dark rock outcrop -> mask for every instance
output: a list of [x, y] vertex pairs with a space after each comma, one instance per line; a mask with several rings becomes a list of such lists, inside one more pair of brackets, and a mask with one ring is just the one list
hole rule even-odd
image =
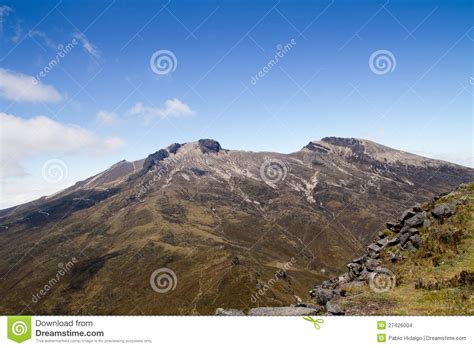
[[165, 158], [169, 157], [169, 154], [167, 150], [163, 149], [160, 150], [148, 156], [145, 160], [143, 166], [143, 172], [147, 172], [153, 168], [156, 164], [157, 163], [164, 160]]
[[[367, 253], [353, 260], [346, 266], [348, 270], [347, 273], [323, 283], [324, 286], [317, 286], [310, 291], [310, 295], [317, 304], [326, 306], [326, 311], [328, 315], [343, 315], [344, 312], [337, 303], [337, 299], [343, 296], [347, 296], [348, 289], [362, 285], [367, 284], [376, 272], [383, 268], [383, 262], [380, 256], [385, 249], [388, 249], [387, 253], [383, 259], [388, 260], [392, 263], [396, 263], [405, 258], [402, 254], [408, 252], [413, 253], [423, 246], [423, 240], [420, 235], [420, 229], [428, 228], [431, 224], [429, 214], [430, 210], [430, 206], [423, 207], [417, 204], [403, 213], [398, 221], [387, 222], [386, 226], [390, 232], [386, 230], [378, 233], [377, 237], [367, 248]], [[431, 214], [437, 219], [443, 219], [448, 217], [455, 213], [455, 209], [446, 204], [438, 204], [431, 210]]]
[[332, 290], [317, 287], [316, 289], [311, 290], [310, 295], [314, 300], [316, 303], [320, 305], [324, 305], [334, 297], [334, 294]]
[[176, 152], [177, 152], [179, 148], [181, 148], [182, 145], [177, 143], [174, 143], [170, 145], [167, 148], [168, 152], [172, 154], [176, 154]]
[[221, 145], [216, 140], [210, 139], [200, 139], [198, 142], [199, 147], [201, 151], [205, 154], [210, 153], [217, 153], [222, 150]]

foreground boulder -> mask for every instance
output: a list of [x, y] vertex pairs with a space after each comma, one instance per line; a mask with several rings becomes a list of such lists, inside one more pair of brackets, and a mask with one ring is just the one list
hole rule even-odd
[[215, 314], [217, 316], [245, 316], [244, 312], [240, 310], [236, 309], [229, 309], [217, 308]]
[[454, 214], [454, 209], [453, 209], [447, 204], [439, 204], [434, 207], [431, 212], [434, 217], [439, 219], [444, 218], [446, 218]]
[[319, 309], [304, 307], [260, 307], [254, 308], [249, 310], [248, 315], [251, 316], [301, 316], [316, 315], [319, 313]]
[[326, 305], [326, 309], [328, 314], [335, 315], [344, 315], [345, 313], [338, 304], [335, 303], [331, 301], [329, 301]]
[[334, 297], [334, 294], [332, 290], [318, 287], [312, 290], [311, 289], [310, 295], [318, 305], [324, 305]]

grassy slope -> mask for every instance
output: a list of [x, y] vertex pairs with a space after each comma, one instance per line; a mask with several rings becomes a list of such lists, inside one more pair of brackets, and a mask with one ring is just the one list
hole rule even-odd
[[[389, 261], [388, 251], [396, 252], [397, 247], [386, 249], [382, 255], [384, 265], [388, 266], [395, 274], [397, 278], [397, 284], [395, 288], [385, 293], [376, 293], [370, 290], [368, 286], [348, 289], [350, 296], [339, 299], [339, 303], [346, 311], [347, 315], [474, 315], [474, 287], [472, 278], [474, 270], [474, 182], [455, 192], [440, 199], [436, 203], [454, 203], [461, 199], [465, 200], [465, 204], [457, 205], [455, 214], [444, 221], [437, 221], [433, 219], [431, 226], [420, 231], [420, 236], [423, 241], [423, 246], [414, 253], [407, 251], [402, 252], [403, 260], [396, 263]], [[470, 280], [458, 281], [462, 271], [467, 272]]]

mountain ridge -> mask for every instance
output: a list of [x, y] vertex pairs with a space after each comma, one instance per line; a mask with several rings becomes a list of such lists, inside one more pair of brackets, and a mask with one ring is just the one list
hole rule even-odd
[[[282, 265], [296, 259], [280, 282], [259, 300], [258, 305], [277, 306], [294, 303], [295, 296], [305, 298], [310, 287], [342, 271], [348, 259], [374, 237], [379, 226], [418, 200], [427, 200], [464, 182], [472, 181], [474, 170], [457, 165], [405, 153], [369, 141], [341, 138], [327, 138], [293, 153], [253, 152], [224, 149], [217, 141], [210, 139], [181, 144], [172, 144], [138, 161], [121, 161], [103, 172], [84, 180], [57, 194], [0, 213], [0, 243], [11, 247], [0, 250], [0, 295], [5, 297], [0, 312], [26, 312], [20, 299], [37, 313], [49, 314], [58, 313], [129, 314], [136, 310], [131, 298], [142, 298], [148, 305], [139, 307], [142, 314], [213, 314], [216, 307], [233, 308], [255, 307], [253, 296]], [[41, 301], [31, 304], [30, 293], [47, 282], [59, 263], [64, 264], [74, 256], [78, 261], [71, 272]], [[179, 282], [173, 291], [158, 295], [149, 284], [154, 271], [161, 268], [173, 269]], [[8, 291], [15, 285], [15, 294]]]
[[[219, 142], [213, 139], [200, 139], [196, 141], [183, 143], [173, 143], [141, 159], [131, 161], [123, 159], [101, 172], [77, 182], [71, 186], [49, 195], [41, 197], [35, 200], [6, 208], [0, 210], [0, 217], [4, 215], [3, 212], [38, 200], [47, 199], [75, 187], [93, 182], [95, 178], [104, 174], [109, 174], [113, 170], [115, 175], [117, 170], [124, 171], [124, 176], [133, 173], [140, 167], [147, 164], [146, 161], [154, 156], [160, 157], [165, 155], [167, 159], [171, 154], [176, 155], [181, 147], [186, 146], [198, 146], [201, 150], [203, 154], [210, 153], [218, 153], [219, 151], [236, 152], [255, 154], [261, 153], [268, 154], [289, 155], [296, 154], [304, 150], [328, 152], [336, 149], [347, 148], [351, 150], [353, 154], [365, 154], [364, 146], [368, 145], [373, 148], [383, 149], [387, 153], [396, 153], [405, 155], [411, 160], [408, 164], [415, 165], [422, 165], [422, 163], [427, 161], [441, 165], [450, 165], [462, 168], [473, 169], [451, 162], [437, 159], [433, 159], [423, 156], [414, 154], [404, 151], [394, 149], [367, 139], [359, 138], [347, 138], [341, 137], [329, 136], [316, 140], [310, 141], [307, 145], [302, 147], [299, 151], [287, 153], [283, 153], [267, 151], [231, 150], [222, 148]], [[392, 155], [385, 158], [389, 163], [397, 159], [397, 156]], [[215, 146], [216, 151], [209, 148], [206, 151], [206, 141], [210, 147]], [[384, 157], [377, 157], [376, 160], [383, 161]], [[128, 171], [123, 167], [128, 166]], [[339, 155], [344, 154], [339, 151]], [[349, 155], [346, 151], [345, 155]], [[358, 152], [353, 150], [360, 150]]]

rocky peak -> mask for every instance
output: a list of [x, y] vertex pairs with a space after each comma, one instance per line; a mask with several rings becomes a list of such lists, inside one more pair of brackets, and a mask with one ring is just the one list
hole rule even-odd
[[329, 153], [333, 149], [339, 152], [341, 148], [350, 149], [351, 153], [360, 154], [366, 152], [366, 141], [364, 140], [353, 138], [329, 137], [325, 137], [318, 141], [312, 141], [307, 144], [304, 148], [314, 152], [325, 153]]
[[182, 144], [176, 143], [174, 143], [170, 145], [166, 148], [168, 152], [172, 154], [176, 154], [176, 153], [179, 149], [180, 147], [181, 149]]
[[222, 150], [221, 145], [216, 140], [210, 139], [199, 139], [198, 144], [200, 149], [204, 154], [209, 153], [217, 153]]
[[148, 156], [145, 160], [143, 166], [143, 171], [148, 171], [153, 168], [154, 165], [158, 162], [163, 160], [168, 157], [169, 157], [169, 152], [165, 149], [160, 149], [160, 150]]
[[362, 153], [366, 150], [365, 149], [364, 141], [354, 138], [350, 138], [330, 137], [326, 137], [321, 139], [321, 142], [329, 144], [340, 147], [344, 147], [349, 148], [354, 152], [352, 153]]
[[324, 145], [319, 142], [310, 142], [303, 148], [314, 152], [325, 153], [331, 152], [329, 151], [332, 150], [328, 147]]

